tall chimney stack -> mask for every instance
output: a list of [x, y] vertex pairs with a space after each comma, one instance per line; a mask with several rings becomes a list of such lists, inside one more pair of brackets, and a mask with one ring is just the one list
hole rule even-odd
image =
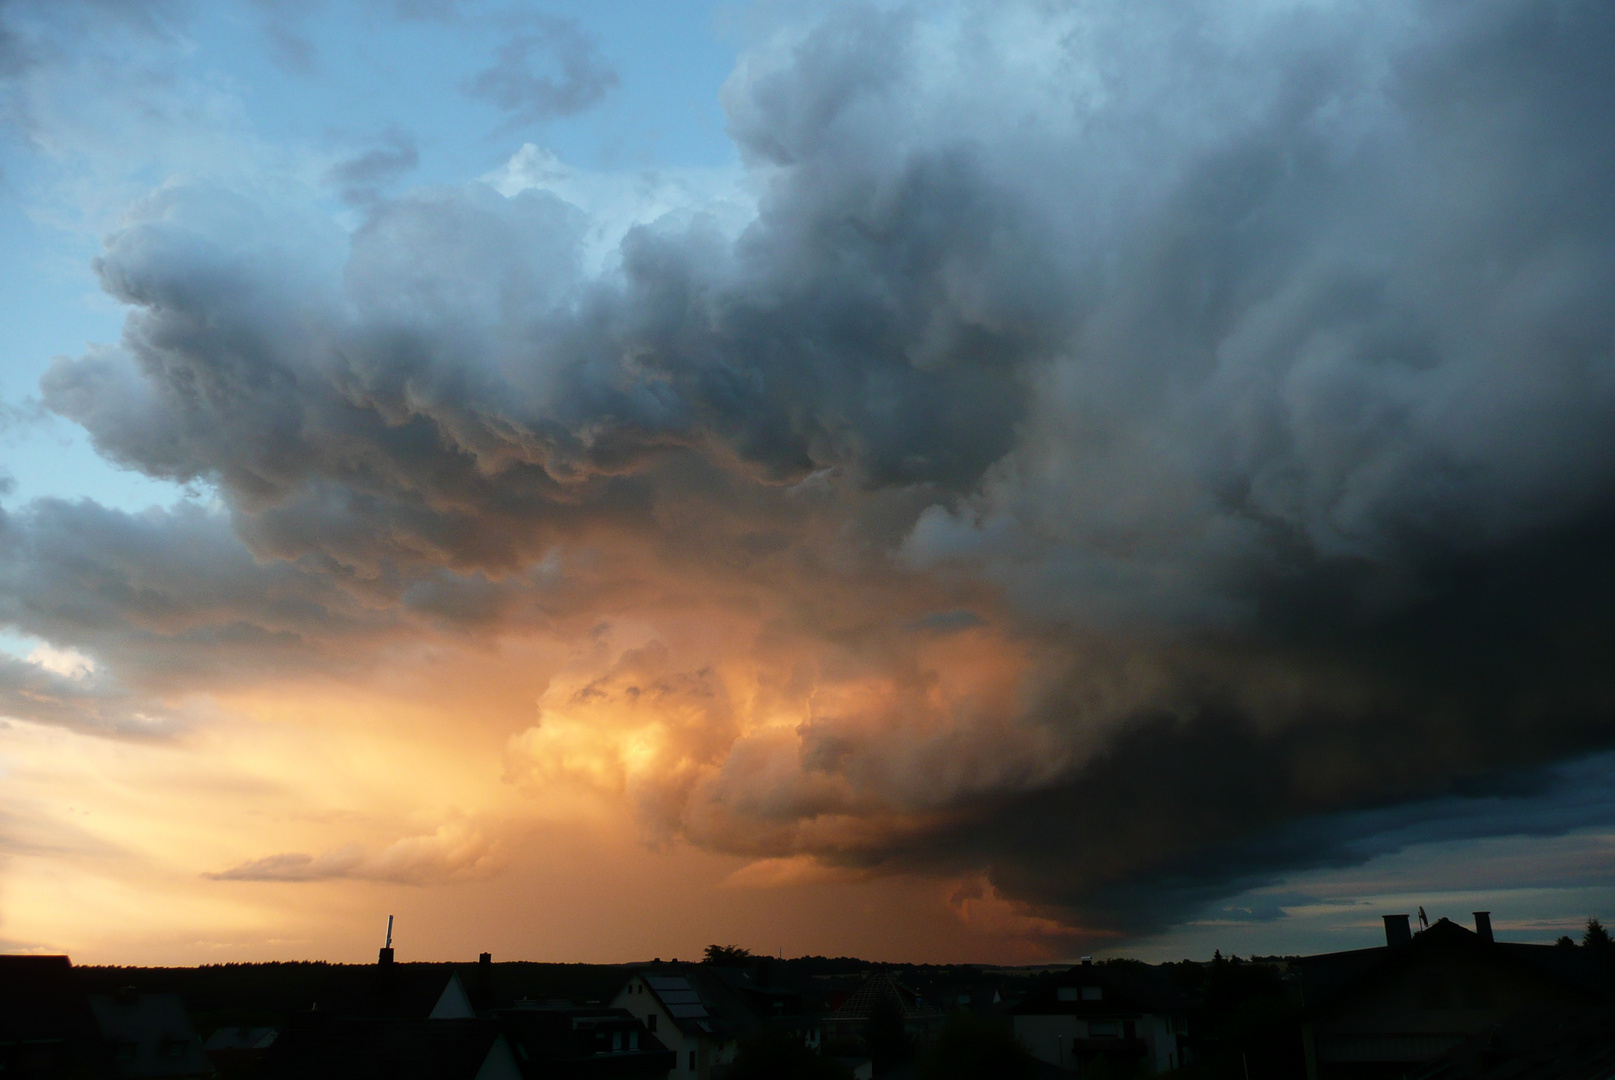
[[394, 916], [389, 915], [387, 928], [386, 943], [380, 950], [378, 964], [387, 965], [394, 963], [394, 951], [392, 943]]
[[492, 962], [491, 953], [482, 951], [479, 955], [477, 986], [477, 991], [481, 1007], [485, 1009], [492, 1008]]
[[1475, 924], [1475, 930], [1480, 939], [1488, 944], [1494, 942], [1494, 938], [1489, 911], [1477, 911], [1473, 913]]
[[1412, 940], [1408, 914], [1382, 915], [1385, 930], [1387, 947], [1394, 947], [1410, 944]]

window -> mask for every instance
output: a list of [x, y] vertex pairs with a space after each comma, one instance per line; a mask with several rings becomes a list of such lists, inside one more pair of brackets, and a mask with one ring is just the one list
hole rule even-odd
[[616, 1031], [612, 1033], [611, 1042], [611, 1048], [613, 1052], [619, 1052], [623, 1049], [622, 1040], [622, 1032]]
[[1122, 1034], [1120, 1025], [1117, 1021], [1109, 1020], [1093, 1020], [1088, 1022], [1088, 1034], [1090, 1038], [1119, 1038]]
[[691, 1072], [696, 1071], [696, 1050], [690, 1049], [688, 1056], [688, 1067]]
[[1101, 1000], [1103, 996], [1101, 987], [1093, 986], [1085, 986], [1081, 988], [1081, 1000], [1088, 1001]]
[[631, 1050], [639, 1050], [638, 1030], [631, 1030], [629, 1033], [629, 1041], [628, 1048]]
[[658, 1014], [651, 1012], [645, 1019], [646, 1027], [648, 1031], [653, 1033], [657, 1031]]
[[1065, 1002], [1073, 1002], [1079, 1000], [1078, 988], [1074, 987], [1059, 987], [1057, 991], [1057, 1000]]

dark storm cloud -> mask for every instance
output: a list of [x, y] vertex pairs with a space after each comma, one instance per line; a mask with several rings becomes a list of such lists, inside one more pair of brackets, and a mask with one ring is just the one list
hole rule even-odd
[[465, 89], [472, 97], [484, 99], [509, 115], [508, 127], [513, 129], [579, 113], [595, 105], [620, 84], [619, 76], [599, 54], [595, 44], [580, 27], [568, 20], [534, 13], [512, 23], [508, 39], [495, 50], [493, 63], [475, 76]]
[[[163, 189], [110, 241], [98, 268], [108, 293], [133, 308], [121, 347], [55, 363], [43, 383], [47, 406], [85, 426], [104, 455], [150, 474], [216, 485], [255, 555], [242, 581], [296, 572], [298, 598], [324, 597], [322, 581], [391, 583], [382, 610], [470, 624], [503, 618], [510, 589], [560, 542], [611, 535], [709, 586], [767, 560], [784, 607], [842, 597], [833, 617], [792, 616], [847, 669], [889, 661], [900, 687], [887, 711], [815, 714], [788, 753], [735, 735], [726, 716], [698, 735], [712, 775], [644, 794], [658, 830], [727, 850], [916, 870], [988, 871], [997, 890], [1081, 926], [1143, 931], [1289, 868], [1352, 862], [1399, 840], [1372, 815], [1460, 794], [1615, 740], [1615, 304], [1615, 210], [1604, 192], [1613, 167], [1615, 11], [1602, 4], [1494, 2], [1458, 7], [1115, 3], [1066, 12], [1039, 5], [832, 8], [752, 49], [724, 90], [732, 133], [760, 188], [758, 218], [736, 238], [698, 217], [631, 229], [609, 274], [584, 272], [585, 214], [538, 190], [504, 198], [479, 185], [424, 189], [378, 206], [351, 239], [268, 199], [186, 185]], [[479, 92], [528, 120], [586, 106], [609, 87], [591, 53], [553, 27], [509, 44]], [[1018, 713], [939, 715], [893, 634], [919, 648], [994, 641], [1034, 657]], [[1000, 594], [1004, 611], [917, 593], [941, 583]], [[555, 50], [561, 76], [534, 75], [531, 55]], [[88, 619], [49, 640], [95, 632]]]
[[[227, 680], [246, 678], [293, 662], [316, 667], [323, 643], [358, 636], [383, 635], [396, 620], [361, 603], [364, 587], [384, 597], [389, 584], [377, 581], [352, 590], [316, 568], [283, 562], [256, 563], [232, 533], [227, 518], [192, 507], [130, 515], [85, 502], [37, 500], [21, 511], [0, 511], [0, 622], [43, 640], [85, 651], [108, 673], [123, 673], [138, 681], [140, 690], [174, 693], [200, 674]], [[8, 679], [25, 669], [10, 669]]]

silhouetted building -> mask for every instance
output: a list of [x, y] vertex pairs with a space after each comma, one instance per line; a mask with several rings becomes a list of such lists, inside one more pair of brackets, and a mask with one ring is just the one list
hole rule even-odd
[[1114, 1075], [1157, 1074], [1185, 1065], [1183, 1045], [1188, 1033], [1188, 1002], [1161, 971], [1140, 965], [1082, 964], [1033, 991], [1011, 1010], [1016, 1037], [1041, 1061], [1067, 1071], [1083, 1072], [1102, 1060]]
[[302, 1014], [289, 1024], [266, 1056], [260, 1076], [264, 1080], [524, 1080], [518, 1063], [497, 1022], [490, 1019], [428, 1019], [330, 1015], [313, 1012]]
[[142, 993], [130, 988], [111, 994], [91, 994], [87, 1001], [96, 1024], [97, 1032], [113, 1063], [113, 1074], [123, 1080], [145, 1080], [212, 1076], [214, 1069], [192, 1027], [185, 1005], [176, 994]]
[[338, 1015], [419, 1019], [468, 1019], [476, 1016], [470, 997], [457, 973], [447, 964], [402, 964], [387, 962], [374, 965], [335, 969], [327, 978], [318, 998], [312, 1005], [315, 1010]]
[[887, 972], [875, 972], [832, 1009], [824, 1023], [826, 1040], [838, 1047], [847, 1045], [882, 1014], [900, 1020], [904, 1032], [917, 1041], [927, 1040], [939, 1032], [945, 1020], [943, 1011]]
[[397, 964], [386, 947], [376, 965], [333, 970], [308, 1011], [294, 1015], [264, 1055], [259, 1076], [266, 1080], [523, 1080], [516, 1057], [495, 1019], [478, 1017], [458, 974], [445, 964]]
[[741, 1042], [766, 1032], [786, 1033], [817, 1053], [821, 1047], [820, 1019], [810, 1014], [800, 993], [788, 987], [765, 983], [745, 968], [708, 964], [648, 966], [630, 978], [611, 1004], [629, 1012], [676, 1055], [671, 1076], [677, 1080], [704, 1080], [718, 1074], [734, 1060]]
[[1584, 949], [1495, 942], [1487, 913], [1477, 913], [1476, 932], [1444, 919], [1419, 934], [1410, 933], [1406, 916], [1386, 916], [1386, 946], [1306, 957], [1299, 961], [1306, 1016], [1302, 1034], [1309, 1080], [1405, 1076], [1415, 1072], [1490, 1027], [1529, 1012], [1572, 1014], [1610, 1000], [1610, 973], [1602, 958]]
[[627, 1010], [676, 1055], [670, 1076], [679, 1080], [709, 1080], [717, 1068], [732, 1063], [742, 1034], [742, 1020], [725, 995], [715, 994], [713, 984], [703, 979], [693, 966], [647, 970], [631, 978], [613, 1001], [613, 1006]]
[[105, 1073], [111, 1066], [102, 1053], [94, 1022], [85, 997], [75, 991], [68, 956], [20, 956], [0, 956], [0, 1076], [13, 1080]]
[[514, 1052], [524, 1079], [540, 1080], [664, 1080], [675, 1065], [675, 1052], [647, 1030], [640, 1020], [623, 1008], [579, 1007], [568, 1004], [518, 1003], [516, 1007], [498, 1010], [495, 1017]]

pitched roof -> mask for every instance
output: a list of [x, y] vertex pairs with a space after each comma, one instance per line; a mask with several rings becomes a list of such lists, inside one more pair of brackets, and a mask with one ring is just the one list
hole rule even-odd
[[20, 991], [32, 992], [31, 988], [44, 984], [66, 986], [71, 973], [71, 961], [66, 955], [29, 955], [8, 954], [0, 956], [0, 995], [9, 996]]
[[1444, 918], [1399, 946], [1383, 946], [1303, 957], [1299, 961], [1303, 999], [1309, 1010], [1324, 1007], [1412, 964], [1437, 954], [1467, 954], [1481, 957], [1526, 976], [1558, 985], [1565, 993], [1591, 1000], [1608, 1000], [1614, 990], [1607, 965], [1584, 949], [1567, 949], [1557, 946], [1487, 941], [1469, 929]]
[[828, 1020], [832, 1022], [868, 1021], [884, 1003], [895, 1003], [903, 1021], [940, 1019], [942, 1014], [940, 1010], [924, 1002], [916, 992], [901, 983], [887, 972], [876, 972], [870, 976], [829, 1015]]
[[642, 977], [649, 991], [683, 1033], [711, 1037], [732, 1037], [735, 1033], [731, 1027], [732, 1016], [724, 1016], [714, 998], [712, 985], [703, 985], [703, 980], [694, 972], [687, 971], [681, 974], [646, 974]]
[[45, 1039], [65, 1039], [90, 1023], [83, 997], [75, 992], [70, 961], [67, 956], [0, 955], [0, 1039], [11, 1042]]
[[803, 1030], [818, 1023], [807, 1015], [801, 993], [779, 986], [761, 986], [744, 970], [702, 963], [676, 966], [660, 964], [639, 970], [633, 978], [643, 982], [663, 1011], [684, 1034], [704, 1038], [745, 1039], [765, 1029]]
[[334, 969], [324, 983], [314, 1004], [318, 1011], [351, 1016], [410, 1018], [465, 1019], [475, 1015], [456, 972], [448, 964], [389, 964]]

